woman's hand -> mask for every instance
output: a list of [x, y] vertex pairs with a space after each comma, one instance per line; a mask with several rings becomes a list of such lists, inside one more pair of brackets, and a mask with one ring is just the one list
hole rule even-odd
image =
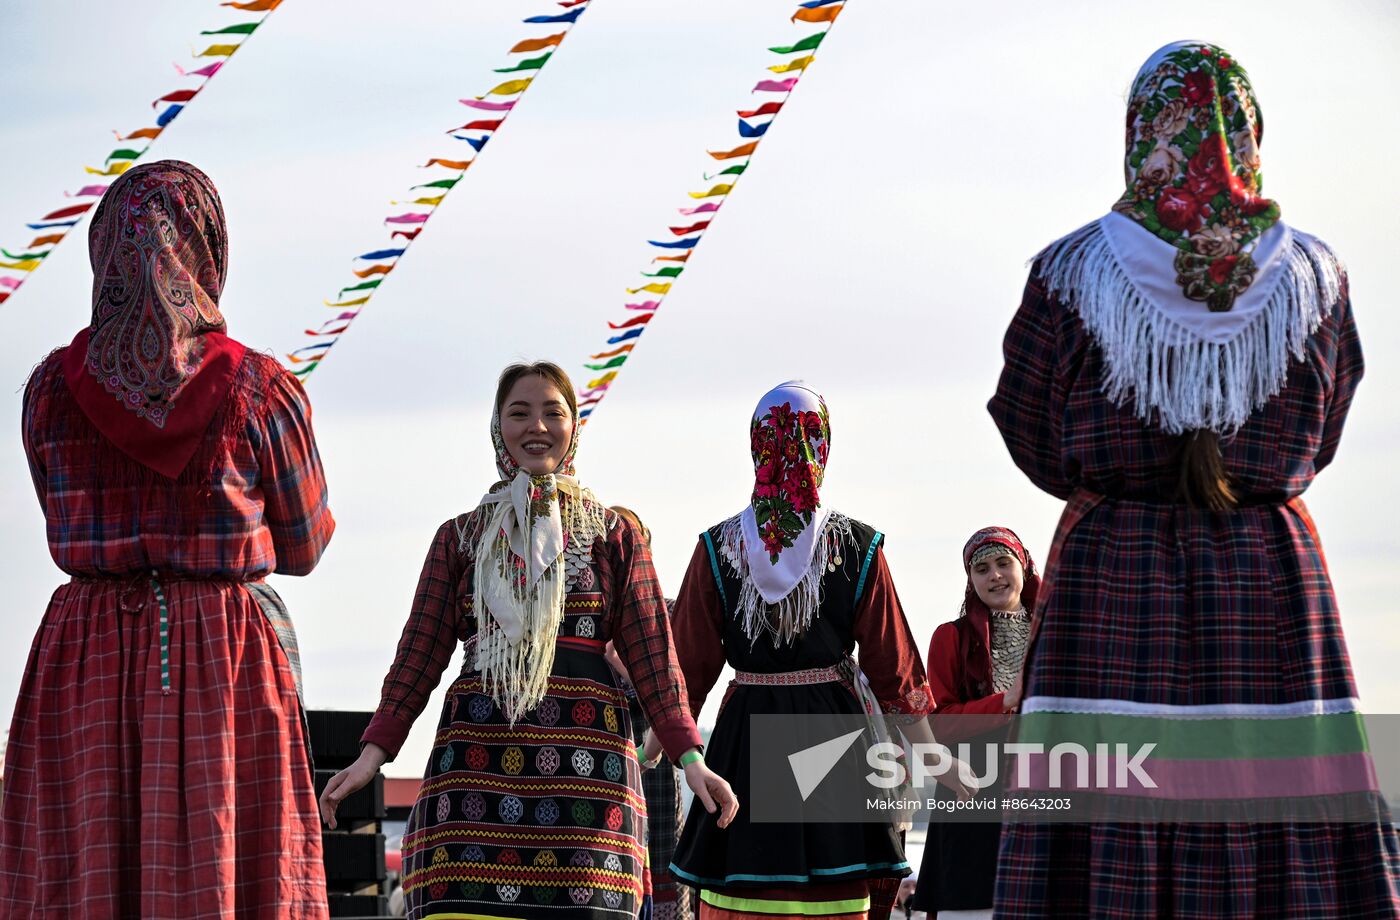
[[370, 783], [388, 758], [384, 749], [372, 743], [366, 743], [359, 757], [352, 765], [333, 776], [323, 791], [318, 802], [323, 821], [333, 830], [337, 828], [336, 813], [339, 804], [346, 798]]
[[1003, 704], [1004, 712], [1009, 713], [1013, 713], [1017, 711], [1021, 702], [1023, 686], [1023, 675], [1018, 673], [1011, 686], [1003, 695]]
[[725, 828], [731, 823], [739, 808], [739, 801], [727, 781], [707, 767], [703, 760], [695, 760], [684, 767], [687, 784], [709, 814], [719, 811], [718, 827]]
[[949, 768], [936, 777], [938, 783], [956, 794], [958, 801], [968, 801], [975, 797], [979, 789], [975, 775], [970, 765], [956, 758], [950, 758]]

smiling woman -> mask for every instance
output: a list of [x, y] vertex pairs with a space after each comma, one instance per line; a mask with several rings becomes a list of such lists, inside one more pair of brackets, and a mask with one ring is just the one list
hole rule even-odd
[[358, 762], [329, 781], [320, 803], [326, 820], [334, 827], [336, 807], [396, 754], [461, 639], [467, 652], [463, 672], [448, 690], [423, 785], [403, 838], [404, 886], [408, 917], [473, 916], [628, 920], [648, 911], [645, 836], [646, 818], [626, 699], [603, 655], [609, 639], [627, 668], [653, 730], [673, 760], [685, 759], [686, 779], [699, 800], [727, 826], [739, 806], [727, 783], [705, 766], [672, 647], [669, 621], [646, 542], [633, 524], [606, 509], [572, 474], [578, 431], [573, 385], [559, 366], [544, 362], [508, 366], [499, 379], [491, 428], [500, 478], [475, 509], [441, 525], [424, 566], [413, 606]]

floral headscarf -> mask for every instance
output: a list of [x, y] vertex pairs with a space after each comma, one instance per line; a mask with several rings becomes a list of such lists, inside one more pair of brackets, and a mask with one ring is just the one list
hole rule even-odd
[[1259, 236], [1280, 220], [1279, 205], [1261, 196], [1262, 184], [1259, 151], [1263, 122], [1247, 74], [1235, 58], [1217, 46], [1199, 42], [1177, 42], [1160, 49], [1144, 65], [1133, 84], [1127, 117], [1126, 192], [1113, 208], [1176, 247], [1176, 281], [1188, 299], [1206, 303], [1212, 311], [1226, 312], [1255, 279], [1258, 270], [1251, 251]]
[[771, 390], [759, 402], [750, 420], [750, 443], [755, 472], [755, 485], [743, 519], [750, 574], [769, 604], [784, 597], [806, 573], [827, 515], [821, 509], [819, 492], [829, 452], [831, 434], [827, 407], [821, 395], [799, 382], [787, 382]]
[[978, 594], [972, 581], [971, 570], [975, 560], [989, 549], [999, 546], [1019, 561], [1023, 569], [1022, 603], [1027, 610], [1034, 610], [1040, 583], [1040, 578], [1033, 559], [1018, 536], [1007, 527], [991, 526], [982, 529], [973, 534], [966, 543], [962, 552], [962, 559], [967, 579], [964, 599], [960, 615], [965, 616], [972, 608], [987, 613], [987, 607]]
[[573, 477], [579, 427], [576, 412], [568, 451], [554, 473], [532, 476], [510, 453], [502, 436], [499, 407], [492, 415], [491, 435], [501, 480], [482, 498], [476, 514], [482, 516], [475, 554], [474, 597], [478, 613], [476, 662], [486, 690], [496, 701], [512, 724], [543, 699], [552, 667], [556, 637], [563, 616], [566, 587], [564, 552], [571, 545], [589, 545], [606, 531], [606, 508]]
[[1172, 435], [1205, 430], [1224, 436], [1236, 431], [1284, 387], [1291, 363], [1304, 358], [1306, 342], [1340, 298], [1344, 272], [1338, 259], [1323, 242], [1284, 223], [1276, 203], [1262, 197], [1258, 148], [1263, 123], [1248, 78], [1233, 56], [1209, 43], [1193, 41], [1169, 44], [1151, 56], [1134, 81], [1127, 122], [1127, 191], [1108, 214], [1051, 244], [1035, 260], [1046, 291], [1075, 312], [1104, 356], [1103, 392], [1111, 402], [1130, 409], [1146, 425]]
[[91, 321], [74, 339], [62, 358], [65, 381], [84, 413], [107, 439], [139, 462], [172, 479], [181, 473], [206, 435], [207, 426], [225, 400], [246, 349], [223, 334], [225, 322], [218, 305], [227, 270], [227, 234], [223, 209], [211, 180], [197, 168], [181, 161], [165, 160], [137, 166], [119, 177], [98, 203], [90, 230], [90, 257], [94, 275]]

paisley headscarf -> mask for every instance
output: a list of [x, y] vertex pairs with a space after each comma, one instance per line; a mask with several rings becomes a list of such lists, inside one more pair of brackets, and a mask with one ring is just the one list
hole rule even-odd
[[1245, 70], [1233, 56], [1217, 46], [1199, 42], [1177, 42], [1160, 49], [1142, 66], [1133, 84], [1127, 118], [1126, 191], [1113, 208], [1175, 247], [1176, 282], [1189, 300], [1205, 302], [1211, 311], [1226, 312], [1255, 279], [1258, 270], [1251, 252], [1262, 234], [1280, 221], [1278, 204], [1263, 197], [1259, 150], [1263, 127], [1262, 116]]
[[589, 546], [606, 531], [606, 507], [575, 479], [573, 461], [577, 449], [579, 426], [575, 410], [571, 440], [565, 456], [553, 474], [531, 475], [510, 453], [502, 436], [499, 407], [492, 415], [491, 432], [500, 480], [482, 499], [475, 514], [479, 527], [475, 550], [474, 598], [478, 615], [476, 662], [486, 689], [512, 724], [540, 703], [547, 690], [566, 593], [565, 549], [572, 546]]
[[1107, 215], [1052, 244], [1037, 259], [1039, 273], [1051, 295], [1064, 295], [1102, 351], [1105, 361], [1104, 392], [1113, 402], [1130, 407], [1143, 422], [1173, 435], [1201, 429], [1228, 436], [1283, 387], [1291, 360], [1302, 359], [1306, 341], [1340, 297], [1342, 267], [1324, 243], [1283, 223], [1277, 203], [1262, 196], [1259, 150], [1263, 120], [1248, 77], [1234, 56], [1210, 43], [1189, 41], [1170, 44], [1151, 55], [1134, 80], [1127, 118], [1126, 191]]
[[64, 356], [65, 379], [86, 415], [103, 434], [140, 462], [172, 478], [184, 468], [229, 389], [245, 348], [222, 335], [226, 325], [218, 305], [227, 270], [227, 236], [223, 209], [210, 178], [189, 163], [167, 160], [136, 166], [117, 179], [96, 208], [90, 230], [90, 257], [94, 276], [91, 324], [77, 335]]
[[1019, 537], [1009, 527], [991, 526], [979, 530], [970, 537], [963, 548], [962, 557], [967, 580], [960, 616], [966, 616], [972, 608], [989, 615], [989, 609], [977, 593], [971, 577], [972, 566], [988, 553], [1009, 554], [1019, 561], [1023, 570], [1023, 585], [1021, 593], [1021, 602], [1028, 612], [1034, 610], [1041, 580], [1033, 560]]

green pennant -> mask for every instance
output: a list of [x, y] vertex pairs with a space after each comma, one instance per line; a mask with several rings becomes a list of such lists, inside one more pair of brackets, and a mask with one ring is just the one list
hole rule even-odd
[[372, 289], [378, 287], [384, 279], [374, 279], [374, 280], [363, 282], [353, 286], [342, 288], [340, 293], [342, 295], [347, 292]]
[[816, 49], [821, 44], [827, 33], [824, 31], [810, 35], [791, 46], [787, 47], [775, 47], [768, 49], [774, 53], [785, 54]]
[[660, 278], [672, 278], [679, 277], [682, 273], [684, 269], [681, 267], [666, 267], [655, 273], [642, 273], [643, 277]]
[[627, 359], [628, 355], [621, 355], [605, 363], [594, 365], [590, 364], [584, 366], [591, 370], [605, 370], [621, 366]]
[[434, 188], [451, 189], [459, 181], [461, 177], [452, 178], [437, 180], [433, 182], [413, 186], [412, 189], [427, 188]]
[[108, 162], [119, 159], [132, 160], [139, 158], [143, 151], [126, 148], [113, 151], [107, 158]]
[[549, 52], [539, 57], [522, 61], [513, 67], [494, 69], [498, 73], [506, 73], [530, 70], [537, 70], [543, 67], [547, 60], [552, 56], [553, 52]]
[[202, 31], [201, 35], [241, 34], [245, 35], [253, 33], [261, 23], [254, 22], [229, 26], [222, 29]]
[[42, 252], [18, 254], [14, 254], [4, 249], [0, 249], [0, 253], [3, 253], [5, 257], [15, 261], [24, 261], [41, 260], [47, 257], [49, 252]]

